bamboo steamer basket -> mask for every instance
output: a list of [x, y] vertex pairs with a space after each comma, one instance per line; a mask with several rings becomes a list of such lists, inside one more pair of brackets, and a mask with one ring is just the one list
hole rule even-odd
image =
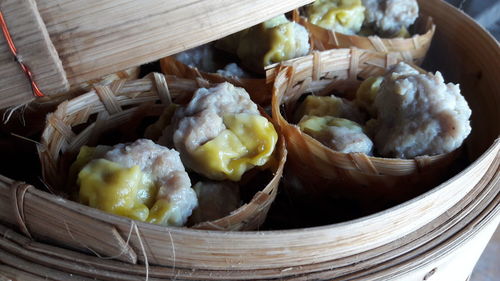
[[[414, 34], [409, 38], [383, 38], [376, 35], [370, 36], [348, 35], [323, 28], [308, 22], [307, 18], [301, 16], [299, 22], [307, 28], [311, 35], [312, 41], [316, 50], [326, 50], [336, 48], [346, 48], [355, 47], [367, 50], [375, 50], [381, 52], [395, 52], [399, 54], [404, 61], [410, 62], [419, 65], [422, 63], [429, 48], [436, 29], [433, 19], [429, 14], [422, 11], [414, 25]], [[419, 1], [421, 6], [423, 1]]]
[[395, 159], [370, 156], [363, 153], [342, 153], [333, 150], [301, 131], [298, 126], [289, 121], [292, 117], [300, 97], [309, 92], [319, 96], [331, 95], [334, 90], [355, 93], [360, 83], [357, 77], [382, 76], [388, 67], [396, 62], [385, 55], [385, 64], [376, 63], [380, 58], [380, 54], [358, 49], [334, 49], [329, 51], [321, 52], [284, 63], [276, 75], [273, 89], [272, 108], [273, 116], [285, 138], [289, 154], [287, 175], [289, 179], [285, 181], [291, 194], [300, 201], [315, 201], [326, 196], [335, 196], [354, 200], [366, 208], [376, 210], [393, 202], [402, 202], [422, 193], [443, 180], [449, 167], [459, 154], [460, 150], [434, 156], [420, 156], [413, 159]]
[[[230, 264], [223, 270], [192, 269], [179, 266], [166, 267], [147, 264], [128, 264], [121, 261], [98, 257], [93, 254], [70, 250], [40, 241], [35, 241], [21, 234], [12, 228], [0, 225], [0, 274], [19, 277], [23, 280], [38, 280], [43, 277], [55, 280], [136, 280], [140, 279], [155, 280], [177, 279], [182, 280], [234, 280], [278, 278], [285, 280], [319, 280], [335, 278], [339, 280], [386, 280], [390, 279], [411, 280], [465, 280], [500, 220], [500, 199], [498, 195], [500, 187], [499, 159], [497, 158], [486, 174], [475, 187], [474, 191], [468, 194], [457, 204], [425, 226], [393, 242], [356, 255], [320, 263], [314, 263], [300, 267], [289, 266], [270, 269], [250, 270], [231, 270]], [[13, 181], [3, 177], [0, 180], [0, 187], [14, 185]]]
[[[472, 162], [465, 170], [428, 192], [393, 208], [352, 221], [319, 227], [282, 231], [227, 232], [160, 227], [111, 216], [100, 217], [99, 212], [19, 182], [0, 176], [0, 219], [2, 223], [0, 239], [0, 274], [28, 279], [47, 277], [58, 280], [74, 280], [99, 279], [108, 280], [167, 279], [208, 280], [266, 279], [305, 280], [311, 279], [374, 280], [400, 279], [409, 280], [465, 280], [499, 221], [499, 178], [500, 123], [488, 121], [500, 119], [497, 108], [500, 101], [498, 82], [500, 50], [497, 42], [467, 16], [438, 0], [430, 0], [421, 2], [422, 11], [434, 17], [438, 28], [436, 39], [430, 54], [433, 61], [445, 74], [446, 80], [459, 81], [473, 110], [472, 124], [473, 132], [466, 145], [467, 154]], [[102, 229], [99, 239], [86, 231], [89, 224]], [[60, 220], [61, 213], [74, 215], [71, 220]], [[146, 234], [154, 236], [155, 242], [145, 239]], [[438, 50], [447, 50], [447, 56], [442, 56]], [[94, 253], [97, 249], [101, 253], [99, 258]], [[35, 240], [29, 239], [28, 232]]]
[[[47, 116], [47, 123], [38, 149], [42, 166], [43, 179], [52, 188], [63, 187], [68, 184], [68, 177], [62, 176], [69, 173], [69, 165], [73, 160], [83, 144], [95, 146], [102, 140], [101, 136], [112, 130], [121, 126], [128, 132], [138, 130], [141, 120], [150, 116], [158, 118], [165, 107], [169, 105], [173, 100], [177, 103], [188, 101], [195, 90], [203, 86], [211, 86], [206, 80], [197, 80], [181, 79], [171, 76], [166, 77], [155, 72], [144, 79], [127, 82], [119, 79], [108, 86], [96, 86], [94, 91], [60, 104], [55, 112], [51, 113]], [[220, 230], [246, 230], [258, 228], [264, 221], [268, 210], [276, 194], [286, 156], [282, 137], [277, 143], [275, 156], [277, 164], [271, 167], [273, 176], [263, 189], [257, 192], [252, 200], [224, 218], [194, 225], [193, 228]], [[84, 128], [79, 129], [75, 132], [77, 125], [85, 124]], [[162, 105], [156, 105], [151, 103], [162, 100]], [[136, 139], [136, 134], [131, 137]]]

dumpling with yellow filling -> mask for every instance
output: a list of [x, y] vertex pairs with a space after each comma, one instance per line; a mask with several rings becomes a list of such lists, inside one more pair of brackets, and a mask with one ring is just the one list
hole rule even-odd
[[365, 8], [360, 0], [317, 0], [312, 4], [307, 7], [308, 18], [311, 23], [327, 29], [333, 30], [337, 32], [349, 35], [354, 35], [360, 31], [365, 19]]
[[298, 125], [300, 130], [314, 138], [326, 146], [336, 151], [344, 153], [351, 153], [355, 152], [364, 153], [368, 155], [372, 154], [373, 143], [370, 139], [364, 132], [362, 127], [357, 123], [347, 119], [329, 116], [313, 116], [305, 115], [300, 121]]
[[[196, 193], [191, 187], [190, 179], [180, 159], [178, 152], [158, 145], [149, 140], [140, 139], [130, 144], [117, 144], [100, 158], [92, 160], [85, 165], [78, 174], [77, 184], [80, 186], [79, 197], [80, 202], [90, 206], [104, 211], [142, 221], [163, 225], [181, 226], [185, 224], [192, 211], [198, 204]], [[81, 153], [87, 153], [83, 149]]]
[[364, 117], [360, 110], [356, 107], [354, 103], [346, 99], [334, 96], [335, 95], [327, 96], [320, 96], [308, 95], [305, 99], [301, 104], [296, 111], [295, 118], [296, 120], [300, 120], [303, 116], [307, 115], [316, 116], [326, 116], [339, 117], [351, 120], [359, 123], [363, 123]]
[[257, 72], [262, 72], [265, 66], [298, 57], [308, 54], [310, 48], [309, 39], [309, 35], [306, 28], [294, 22], [289, 21], [283, 14], [262, 23], [222, 39], [216, 43], [216, 47], [231, 53], [235, 53], [245, 66]]
[[[210, 179], [238, 181], [245, 172], [254, 167], [264, 165], [270, 158], [274, 150], [278, 137], [273, 125], [265, 117], [261, 116], [256, 104], [251, 100], [248, 94], [243, 88], [235, 87], [231, 84], [226, 82], [209, 89], [203, 88], [197, 90], [188, 105], [177, 109], [172, 121], [172, 128], [166, 128], [163, 134], [172, 134], [173, 144], [180, 153], [182, 159], [186, 166]], [[161, 139], [167, 139], [163, 135]]]

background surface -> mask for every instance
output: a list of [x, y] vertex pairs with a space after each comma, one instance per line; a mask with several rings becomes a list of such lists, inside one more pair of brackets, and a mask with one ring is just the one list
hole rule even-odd
[[500, 37], [500, 0], [446, 0], [450, 3], [464, 11], [472, 17], [488, 30], [498, 41]]

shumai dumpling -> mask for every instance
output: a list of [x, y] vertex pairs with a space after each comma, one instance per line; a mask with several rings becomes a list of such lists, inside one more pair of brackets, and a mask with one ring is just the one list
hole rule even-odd
[[309, 40], [309, 35], [306, 28], [294, 22], [289, 21], [283, 14], [262, 23], [222, 39], [216, 43], [216, 46], [221, 49], [237, 55], [244, 65], [255, 71], [261, 71], [268, 65], [290, 59], [306, 55], [309, 51], [310, 47]]
[[414, 0], [362, 0], [365, 7], [365, 22], [364, 24], [371, 27], [380, 34], [389, 37], [397, 36], [399, 34], [406, 33], [409, 26], [413, 24], [418, 17], [419, 11], [418, 1]]
[[354, 35], [360, 31], [365, 18], [365, 8], [360, 0], [317, 0], [307, 7], [308, 20], [313, 24], [320, 26], [324, 28], [333, 30], [337, 32], [349, 35]]
[[190, 179], [181, 161], [177, 151], [163, 147], [145, 139], [140, 139], [130, 144], [118, 144], [111, 148], [97, 159], [83, 159], [92, 154], [92, 148], [83, 147], [75, 163], [79, 165], [83, 160], [87, 162], [79, 172], [77, 182], [80, 188], [79, 199], [81, 203], [115, 214], [142, 221], [163, 225], [181, 226], [185, 224], [192, 211], [198, 204], [196, 193], [191, 187]]
[[469, 119], [471, 115], [471, 111], [466, 101], [460, 92], [459, 86], [451, 83], [446, 84], [440, 72], [422, 74], [407, 64], [402, 62], [390, 69], [385, 75], [375, 98], [374, 105], [378, 117], [372, 122], [375, 145], [381, 156], [401, 158], [412, 158], [422, 155], [435, 155], [450, 152], [459, 147], [471, 131]]
[[251, 100], [248, 94], [243, 88], [235, 87], [231, 84], [226, 82], [209, 89], [203, 88], [197, 90], [187, 106], [177, 109], [172, 121], [172, 128], [165, 129], [164, 134], [170, 134], [173, 130], [173, 144], [180, 153], [183, 161], [187, 167], [213, 180], [226, 180], [239, 181], [242, 175], [251, 168], [264, 165], [270, 158], [274, 150], [278, 137], [275, 129], [271, 122], [260, 114], [256, 104]]

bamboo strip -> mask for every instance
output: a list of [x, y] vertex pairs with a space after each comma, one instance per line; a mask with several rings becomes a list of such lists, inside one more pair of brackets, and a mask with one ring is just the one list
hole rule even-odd
[[[45, 25], [38, 12], [36, 3], [32, 0], [5, 0], [0, 3], [0, 9], [3, 14], [14, 43], [18, 52], [18, 56], [30, 69], [34, 75], [34, 80], [42, 91], [47, 94], [55, 94], [64, 92], [68, 90], [69, 86], [62, 64], [45, 28]], [[9, 49], [3, 34], [0, 34], [0, 109], [16, 105], [25, 104], [34, 99], [33, 92], [25, 73], [21, 69], [18, 62], [14, 58]]]
[[[40, 276], [37, 276], [5, 265], [0, 265], [0, 277], [3, 277], [0, 280], [6, 280], [4, 281], [11, 280], [17, 280], [32, 281], [36, 281], [40, 279]], [[2, 279], [5, 278], [7, 279]]]

